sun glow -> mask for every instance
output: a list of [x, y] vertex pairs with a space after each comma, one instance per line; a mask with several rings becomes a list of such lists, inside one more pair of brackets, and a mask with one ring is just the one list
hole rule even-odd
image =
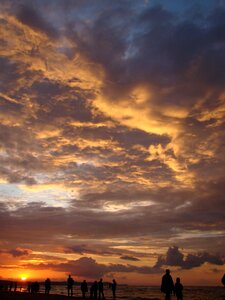
[[26, 281], [27, 279], [27, 277], [23, 275], [22, 277], [21, 275], [21, 279], [22, 281]]

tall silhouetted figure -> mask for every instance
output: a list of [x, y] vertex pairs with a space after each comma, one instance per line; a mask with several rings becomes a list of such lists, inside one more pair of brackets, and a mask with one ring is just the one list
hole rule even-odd
[[221, 282], [224, 286], [225, 288], [225, 274], [224, 274], [221, 280]]
[[111, 284], [112, 289], [113, 299], [115, 300], [116, 296], [116, 292], [117, 284], [115, 279], [112, 280], [112, 286]]
[[27, 290], [30, 294], [31, 292], [31, 288], [32, 282], [28, 282]]
[[103, 279], [101, 278], [98, 283], [99, 297], [99, 299], [102, 299], [100, 298], [105, 299], [104, 294], [104, 292]]
[[179, 276], [177, 279], [176, 277], [176, 282], [174, 288], [174, 292], [177, 298], [177, 300], [183, 300], [183, 286], [180, 281], [180, 280]]
[[14, 285], [14, 292], [18, 291], [17, 290], [17, 282], [15, 282]]
[[67, 280], [67, 284], [68, 296], [73, 296], [73, 289], [74, 281], [72, 277], [70, 276], [72, 275], [69, 275]]
[[93, 300], [91, 299], [97, 300], [98, 292], [98, 282], [96, 281], [95, 280], [90, 289], [90, 299]]
[[51, 289], [51, 281], [48, 277], [45, 281], [45, 294], [49, 294]]
[[163, 275], [162, 280], [161, 288], [161, 292], [165, 293], [165, 300], [171, 300], [171, 295], [174, 290], [174, 285], [173, 280], [170, 274], [170, 270], [168, 269], [166, 269], [166, 273]]
[[82, 284], [81, 282], [81, 286], [82, 298], [85, 299], [86, 299], [86, 292], [88, 292], [88, 288], [86, 280], [83, 280]]
[[13, 285], [13, 281], [11, 281], [9, 285], [9, 291], [12, 291]]

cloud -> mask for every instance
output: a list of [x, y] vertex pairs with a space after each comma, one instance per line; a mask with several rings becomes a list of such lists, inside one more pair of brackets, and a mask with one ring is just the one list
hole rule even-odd
[[121, 255], [120, 259], [125, 260], [135, 261], [139, 261], [139, 259], [135, 257], [126, 255], [122, 256]]
[[191, 269], [197, 267], [199, 267], [205, 263], [208, 263], [216, 265], [224, 265], [225, 261], [224, 258], [219, 255], [213, 255], [206, 252], [205, 252], [194, 254], [189, 253], [185, 258], [181, 251], [180, 251], [178, 247], [174, 246], [175, 247], [169, 247], [165, 258], [159, 257], [159, 258], [156, 264], [157, 267], [161, 267], [163, 265], [174, 266], [178, 266], [184, 269]]
[[17, 17], [19, 21], [35, 30], [37, 30], [43, 32], [49, 36], [53, 38], [57, 38], [58, 37], [58, 33], [56, 29], [46, 20], [42, 17], [41, 13], [37, 11], [37, 7], [27, 6], [29, 5], [22, 4], [22, 5], [18, 7]]
[[125, 273], [136, 272], [142, 274], [152, 274], [157, 273], [162, 271], [159, 269], [148, 267], [147, 266], [139, 267], [130, 265], [114, 264], [110, 264], [108, 265], [99, 263], [95, 260], [90, 257], [83, 257], [79, 259], [74, 261], [69, 261], [68, 263], [54, 264], [43, 264], [35, 265], [29, 264], [23, 266], [33, 269], [44, 269], [49, 268], [58, 271], [70, 273], [75, 276], [88, 278], [95, 279], [102, 277], [107, 274], [113, 272], [119, 272]]
[[8, 249], [10, 250], [4, 249], [3, 248], [0, 252], [0, 253], [5, 254], [9, 254], [14, 257], [17, 258], [18, 258], [26, 256], [30, 256], [28, 255], [32, 254], [32, 250], [30, 249], [25, 249], [18, 247], [14, 249]]
[[29, 249], [15, 248], [17, 249], [13, 249], [9, 251], [9, 255], [10, 254], [15, 257], [27, 256], [31, 254], [33, 252]]

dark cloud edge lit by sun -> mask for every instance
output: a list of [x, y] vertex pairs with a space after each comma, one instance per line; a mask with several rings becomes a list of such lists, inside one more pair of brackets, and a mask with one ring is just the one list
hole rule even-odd
[[69, 272], [78, 280], [85, 278], [91, 280], [102, 276], [106, 280], [115, 276], [120, 283], [158, 284], [164, 270], [169, 267], [174, 273], [180, 275], [187, 284], [217, 284], [224, 272], [225, 256], [225, 214], [224, 210], [225, 174], [225, 1], [107, 1], [56, 1], [48, 0], [18, 1], [2, 0], [0, 4], [0, 237], [0, 261], [1, 277], [8, 279], [26, 277], [39, 279], [47, 275], [56, 280], [63, 280]]

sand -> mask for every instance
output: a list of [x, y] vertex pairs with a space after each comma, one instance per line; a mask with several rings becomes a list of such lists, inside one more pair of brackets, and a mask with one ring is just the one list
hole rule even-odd
[[47, 295], [43, 293], [31, 294], [32, 293], [22, 292], [5, 292], [1, 291], [0, 294], [0, 300], [67, 300], [69, 299], [74, 300], [74, 299], [78, 300], [82, 300], [82, 298], [80, 297], [69, 297], [64, 295], [60, 295], [52, 294]]
[[[51, 294], [47, 295], [43, 293], [32, 294], [27, 292], [14, 292], [0, 291], [0, 300], [69, 300], [67, 299], [74, 300], [84, 300], [80, 297], [71, 297], [70, 295], [70, 297], [63, 295]], [[147, 300], [159, 300], [159, 298], [151, 298]], [[89, 297], [86, 298], [89, 299]]]

